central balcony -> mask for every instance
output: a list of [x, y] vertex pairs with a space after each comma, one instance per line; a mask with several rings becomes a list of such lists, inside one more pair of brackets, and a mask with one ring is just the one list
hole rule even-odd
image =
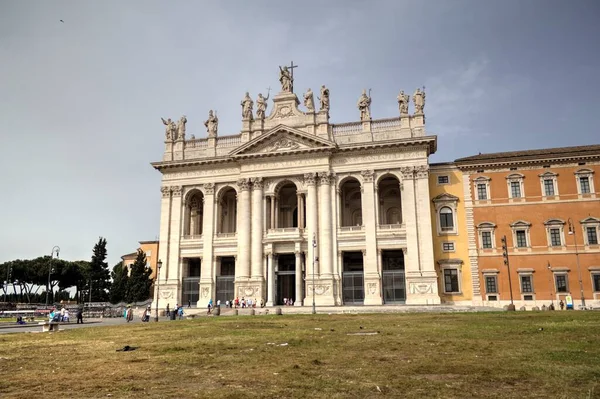
[[296, 241], [301, 239], [303, 230], [297, 227], [288, 227], [284, 228], [267, 229], [266, 240], [271, 242], [278, 241]]

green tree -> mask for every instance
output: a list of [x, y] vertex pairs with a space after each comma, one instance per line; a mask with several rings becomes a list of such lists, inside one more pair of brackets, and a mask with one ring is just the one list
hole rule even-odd
[[107, 253], [106, 246], [107, 242], [105, 238], [100, 237], [98, 243], [95, 244], [91, 261], [89, 266], [88, 285], [88, 293], [91, 288], [91, 302], [108, 301], [108, 291], [110, 288], [110, 272], [106, 261]]
[[112, 282], [109, 295], [109, 299], [111, 303], [115, 304], [126, 300], [128, 296], [129, 280], [128, 272], [128, 268], [124, 267], [122, 262], [120, 262], [114, 266], [111, 274]]
[[135, 302], [147, 300], [150, 296], [150, 290], [152, 285], [152, 281], [150, 278], [152, 271], [147, 265], [147, 261], [145, 253], [140, 249], [138, 249], [136, 259], [134, 263], [131, 267], [131, 271], [129, 279], [127, 300], [130, 302]]

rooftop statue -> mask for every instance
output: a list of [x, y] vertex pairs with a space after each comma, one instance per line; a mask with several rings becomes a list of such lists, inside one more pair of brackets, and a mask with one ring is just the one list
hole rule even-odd
[[399, 107], [400, 115], [404, 116], [408, 115], [409, 101], [409, 95], [404, 93], [404, 91], [401, 91], [397, 98]]
[[170, 141], [174, 139], [176, 135], [176, 127], [175, 122], [173, 122], [169, 117], [166, 121], [165, 119], [161, 117], [161, 119], [163, 123], [166, 127], [165, 132], [166, 140]]
[[293, 77], [289, 70], [287, 66], [282, 67], [284, 68], [279, 67], [280, 71], [279, 78], [279, 80], [282, 86], [282, 92], [289, 92], [289, 93], [293, 92]]
[[424, 87], [422, 92], [418, 87], [413, 95], [413, 100], [415, 107], [415, 114], [423, 114], [424, 107], [425, 105], [425, 96]]
[[210, 110], [209, 113], [208, 118], [204, 123], [204, 124], [207, 129], [209, 139], [211, 137], [215, 137], [217, 136], [218, 128], [218, 118], [215, 112], [213, 115], [213, 110]]
[[359, 99], [357, 104], [358, 108], [360, 111], [360, 115], [361, 121], [371, 120], [370, 107], [371, 101], [371, 97], [367, 95], [366, 90], [367, 89], [363, 89], [363, 91]]
[[314, 112], [315, 107], [314, 106], [314, 98], [312, 90], [309, 87], [306, 93], [304, 93], [304, 104], [308, 111], [310, 112]]
[[253, 120], [253, 102], [250, 97], [248, 92], [246, 92], [246, 94], [244, 98], [241, 103], [242, 109], [242, 118], [248, 120]]
[[256, 102], [257, 106], [257, 110], [256, 115], [257, 119], [261, 120], [265, 118], [266, 111], [267, 107], [267, 102], [269, 98], [270, 94], [269, 92], [266, 98], [260, 93], [259, 92], [258, 97]]
[[183, 115], [180, 119], [177, 124], [177, 135], [176, 140], [185, 140], [185, 136], [186, 126], [187, 120], [185, 115]]
[[322, 85], [320, 91], [320, 99], [319, 97], [320, 103], [320, 111], [329, 111], [330, 107], [329, 94], [329, 89], [326, 88], [325, 85]]

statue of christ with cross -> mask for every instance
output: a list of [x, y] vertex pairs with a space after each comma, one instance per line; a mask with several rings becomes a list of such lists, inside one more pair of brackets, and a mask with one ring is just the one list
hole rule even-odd
[[299, 66], [293, 64], [293, 60], [290, 66], [279, 67], [280, 71], [279, 80], [282, 86], [282, 92], [293, 93], [293, 69]]

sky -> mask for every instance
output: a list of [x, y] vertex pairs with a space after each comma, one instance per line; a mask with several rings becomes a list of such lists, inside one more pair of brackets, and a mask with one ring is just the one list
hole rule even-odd
[[371, 89], [373, 119], [398, 116], [397, 94], [402, 90], [412, 94], [416, 88], [425, 86], [427, 131], [438, 136], [438, 149], [431, 162], [449, 161], [479, 153], [600, 143], [600, 23], [600, 2], [596, 0], [559, 1], [555, 0], [431, 0], [425, 1], [381, 0], [225, 1], [0, 0], [0, 182], [4, 192], [0, 197], [0, 261], [49, 255], [54, 245], [61, 247], [60, 257], [69, 260], [89, 260], [98, 237], [106, 237], [109, 267], [137, 248], [138, 241], [158, 239], [161, 176], [149, 163], [161, 159], [164, 148], [164, 128], [160, 118], [187, 116], [187, 135], [207, 136], [203, 123], [210, 108], [219, 111], [219, 135], [237, 134], [241, 128], [241, 100], [247, 90], [254, 99], [270, 87], [278, 91], [278, 65], [296, 63], [294, 88], [299, 96], [310, 87], [315, 93], [323, 83], [330, 89], [332, 124], [359, 120], [356, 102], [363, 89]]

